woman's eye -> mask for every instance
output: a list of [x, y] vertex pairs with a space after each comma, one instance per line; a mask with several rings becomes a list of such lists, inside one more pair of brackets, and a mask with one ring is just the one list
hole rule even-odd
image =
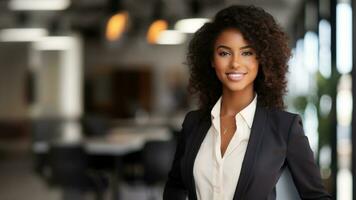
[[229, 53], [227, 52], [219, 52], [218, 55], [223, 56], [223, 57], [229, 55]]
[[249, 51], [244, 51], [246, 52], [242, 52], [241, 55], [245, 56], [249, 56], [253, 55], [253, 52]]

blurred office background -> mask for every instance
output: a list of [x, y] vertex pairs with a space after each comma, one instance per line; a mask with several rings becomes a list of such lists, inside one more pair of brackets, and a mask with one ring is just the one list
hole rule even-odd
[[[187, 45], [194, 31], [213, 16], [217, 10], [232, 4], [253, 4], [262, 7], [272, 14], [289, 35], [293, 56], [290, 61], [288, 95], [286, 99], [289, 111], [301, 114], [306, 132], [327, 189], [337, 200], [356, 200], [355, 176], [354, 136], [352, 126], [356, 123], [353, 110], [353, 83], [355, 79], [353, 42], [354, 28], [353, 0], [0, 0], [0, 199], [8, 200], [107, 199], [141, 200], [150, 199], [161, 199], [162, 187], [167, 174], [184, 114], [197, 106], [197, 100], [187, 94], [188, 72], [185, 60]], [[277, 187], [278, 200], [297, 199], [290, 175], [286, 172]]]

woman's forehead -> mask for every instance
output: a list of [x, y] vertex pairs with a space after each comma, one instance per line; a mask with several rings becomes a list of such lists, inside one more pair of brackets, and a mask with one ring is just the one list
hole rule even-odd
[[229, 47], [233, 48], [237, 47], [239, 48], [247, 46], [249, 46], [249, 44], [245, 39], [242, 33], [237, 29], [230, 28], [222, 31], [218, 36], [215, 42], [215, 47], [220, 46], [220, 45]]

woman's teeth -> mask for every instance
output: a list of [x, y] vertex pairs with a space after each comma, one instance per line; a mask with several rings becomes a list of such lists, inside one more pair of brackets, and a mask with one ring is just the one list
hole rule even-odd
[[235, 81], [241, 80], [244, 76], [246, 74], [242, 73], [227, 73], [228, 80], [229, 79]]

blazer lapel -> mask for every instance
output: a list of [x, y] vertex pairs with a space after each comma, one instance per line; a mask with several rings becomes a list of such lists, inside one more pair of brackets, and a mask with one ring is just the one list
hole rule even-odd
[[193, 173], [194, 162], [201, 145], [211, 125], [211, 122], [208, 116], [203, 116], [202, 120], [200, 120], [200, 122], [193, 130], [191, 134], [193, 134], [191, 142], [188, 145], [188, 151], [186, 173], [188, 177], [189, 183], [188, 189], [189, 188], [190, 188], [193, 195], [192, 199], [197, 199], [195, 187], [195, 183]]
[[265, 124], [267, 117], [267, 113], [265, 109], [266, 108], [260, 107], [262, 106], [257, 105], [253, 123], [252, 125], [251, 132], [248, 144], [245, 155], [243, 161], [239, 179], [235, 191], [234, 196], [234, 200], [242, 200], [245, 195], [245, 191], [247, 187], [251, 177], [251, 173], [253, 172], [254, 164], [259, 147], [263, 138], [263, 133], [265, 128]]

